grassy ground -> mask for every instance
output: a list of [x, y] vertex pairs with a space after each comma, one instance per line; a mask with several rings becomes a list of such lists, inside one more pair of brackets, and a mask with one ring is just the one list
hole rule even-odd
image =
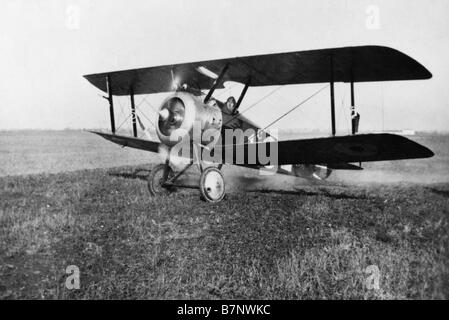
[[0, 176], [45, 173], [55, 173], [86, 169], [104, 168], [125, 165], [136, 165], [159, 159], [157, 155], [134, 149], [124, 149], [117, 145], [105, 142], [105, 140], [89, 132], [78, 130], [51, 131], [41, 130], [0, 131]]
[[[351, 298], [362, 299], [419, 298], [428, 299], [449, 298], [448, 220], [449, 208], [449, 184], [378, 184], [303, 186], [299, 189], [287, 188], [275, 192], [273, 185], [251, 184], [259, 190], [242, 191], [233, 187], [235, 180], [227, 176], [230, 188], [225, 200], [217, 204], [209, 204], [201, 201], [197, 190], [181, 190], [172, 196], [150, 198], [144, 179], [149, 170], [138, 171], [135, 167], [119, 167], [111, 169], [84, 170], [66, 173], [0, 177], [0, 298], [140, 298], [144, 299], [181, 298], [237, 298], [290, 299], [330, 298], [334, 299]], [[65, 267], [76, 264], [80, 270], [80, 290], [65, 289]], [[365, 286], [366, 268], [374, 264], [380, 269], [380, 290], [370, 290]], [[245, 175], [246, 179], [259, 179]]]

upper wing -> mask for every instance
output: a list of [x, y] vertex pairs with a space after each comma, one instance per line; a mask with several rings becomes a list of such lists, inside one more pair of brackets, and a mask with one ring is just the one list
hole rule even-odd
[[96, 134], [110, 141], [123, 146], [149, 151], [157, 153], [160, 143], [148, 140], [114, 134], [105, 133], [94, 131], [89, 131]]
[[359, 135], [309, 139], [249, 144], [216, 146], [213, 152], [219, 154], [225, 163], [249, 166], [253, 165], [258, 166], [267, 164], [262, 162], [255, 154], [260, 152], [263, 155], [268, 155], [277, 151], [277, 160], [274, 156], [270, 165], [305, 164], [337, 164], [353, 162], [363, 162], [408, 159], [433, 157], [434, 153], [427, 148], [402, 136], [390, 134], [365, 134]]
[[[180, 84], [187, 84], [195, 88], [208, 89], [212, 87], [214, 80], [197, 70], [202, 67], [219, 74], [228, 63], [229, 67], [222, 81], [244, 82], [251, 75], [251, 86], [258, 86], [281, 85], [330, 82], [330, 60], [332, 56], [335, 82], [356, 82], [402, 80], [427, 79], [432, 77], [431, 73], [423, 66], [415, 60], [401, 52], [391, 48], [379, 46], [359, 46], [272, 54], [249, 56], [178, 64], [86, 75], [86, 79], [102, 91], [107, 92], [106, 76], [110, 75], [111, 85], [111, 91], [113, 95], [129, 95], [131, 86], [136, 94], [146, 94], [172, 91], [172, 72], [177, 77]], [[221, 83], [218, 88], [223, 88]]]

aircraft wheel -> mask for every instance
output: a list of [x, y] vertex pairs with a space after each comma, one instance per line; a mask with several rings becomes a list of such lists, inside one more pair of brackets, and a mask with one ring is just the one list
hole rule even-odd
[[200, 186], [199, 186], [202, 198], [203, 199], [208, 202], [219, 202], [224, 198], [225, 194], [225, 184], [223, 176], [220, 170], [214, 167], [208, 167], [201, 173], [200, 180]]
[[[166, 180], [164, 180], [164, 176], [165, 164], [159, 164], [152, 169], [148, 177], [148, 187], [149, 191], [152, 196], [161, 195], [167, 195], [173, 191], [173, 187], [164, 187], [163, 184]], [[174, 177], [174, 173], [170, 166], [168, 169], [168, 178]]]

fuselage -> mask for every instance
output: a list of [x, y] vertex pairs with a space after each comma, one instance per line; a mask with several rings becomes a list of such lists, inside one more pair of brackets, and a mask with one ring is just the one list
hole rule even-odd
[[[158, 110], [157, 129], [157, 133], [162, 143], [170, 147], [179, 146], [188, 146], [188, 152], [183, 156], [190, 157], [194, 157], [192, 145], [195, 144], [211, 150], [217, 145], [228, 145], [252, 143], [266, 141], [266, 139], [274, 139], [269, 134], [265, 133], [261, 136], [261, 128], [252, 122], [237, 111], [231, 112], [224, 103], [216, 99], [211, 99], [208, 101], [204, 101], [205, 95], [192, 93], [187, 91], [178, 91], [165, 98]], [[276, 172], [306, 178], [315, 178], [320, 180], [318, 173], [322, 171], [323, 166], [311, 165], [293, 165], [288, 169], [278, 167]], [[325, 178], [330, 174], [330, 170], [326, 169]]]

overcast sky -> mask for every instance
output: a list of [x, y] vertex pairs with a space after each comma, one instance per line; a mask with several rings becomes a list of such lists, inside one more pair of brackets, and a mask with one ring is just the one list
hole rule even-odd
[[[100, 92], [83, 78], [84, 74], [124, 69], [228, 57], [368, 44], [389, 46], [408, 54], [429, 69], [434, 77], [430, 80], [356, 84], [356, 103], [362, 116], [360, 126], [362, 130], [401, 129], [430, 130], [449, 130], [449, 0], [419, 1], [402, 0], [388, 1], [263, 1], [259, 0], [249, 1], [185, 1], [51, 0], [1, 0], [0, 21], [0, 129], [23, 128], [107, 128], [109, 124], [107, 101], [101, 98]], [[316, 84], [287, 87], [281, 89], [246, 114], [262, 127], [322, 86]], [[329, 96], [327, 90], [276, 124], [282, 128], [313, 129], [328, 130], [330, 125], [329, 112]], [[349, 133], [349, 85], [337, 83], [336, 89], [337, 125], [339, 133]], [[242, 110], [274, 88], [250, 89]], [[117, 103], [117, 126], [129, 112], [128, 101], [121, 99]], [[157, 106], [163, 96], [157, 95], [146, 98], [151, 105]], [[146, 101], [138, 107], [150, 117], [153, 111]], [[238, 96], [238, 85], [218, 97], [225, 99], [227, 95]]]

